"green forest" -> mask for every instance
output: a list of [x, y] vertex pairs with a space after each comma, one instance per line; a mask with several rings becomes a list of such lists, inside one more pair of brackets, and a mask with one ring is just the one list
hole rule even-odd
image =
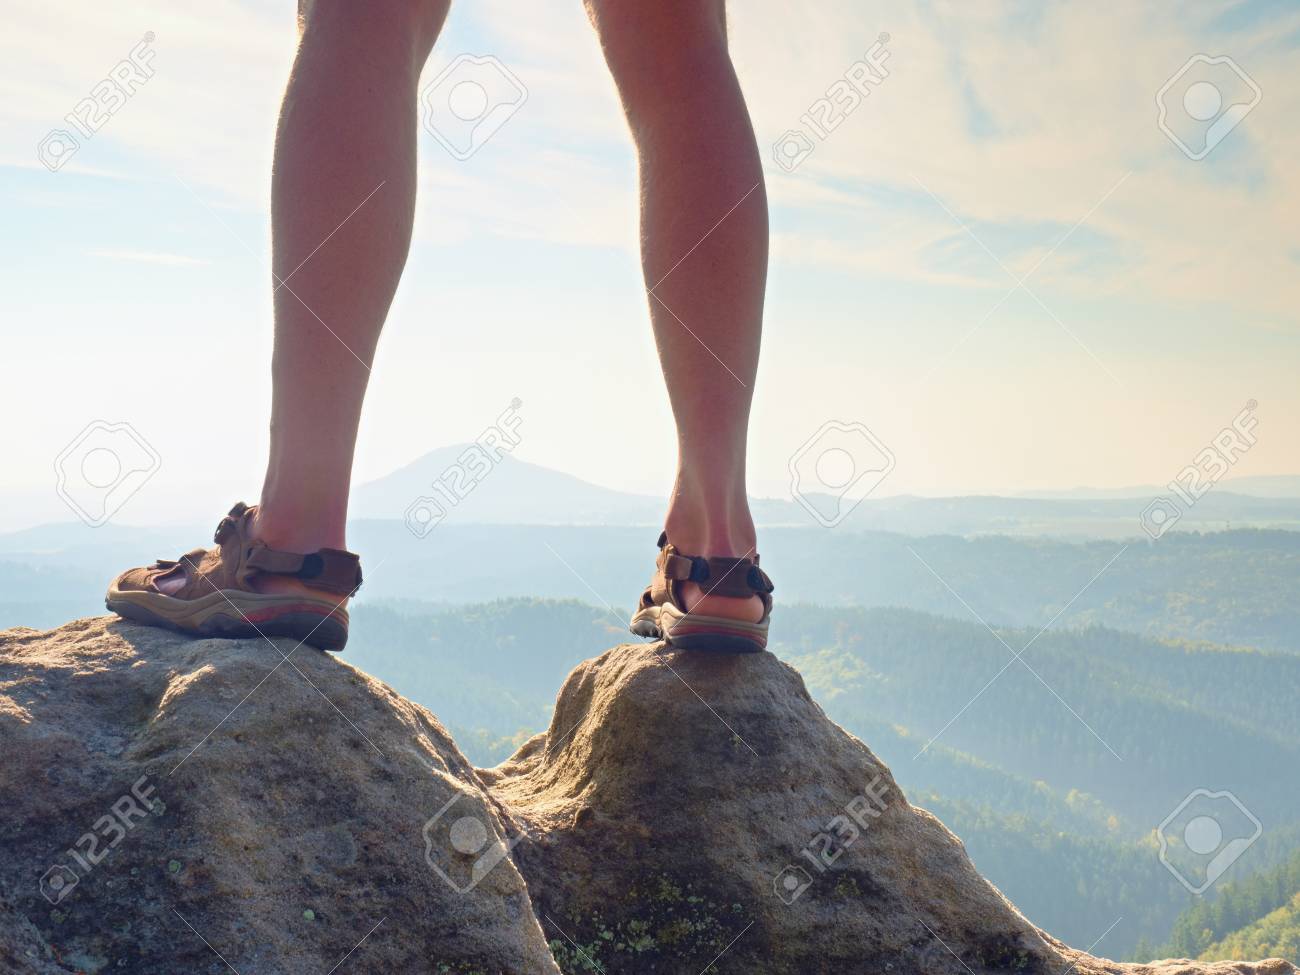
[[[931, 535], [915, 536], [882, 531], [826, 532], [818, 528], [764, 528], [764, 561], [779, 569], [779, 602], [783, 609], [802, 602], [830, 607], [901, 608], [971, 620], [967, 606], [995, 625], [1039, 627], [1055, 619], [1054, 628], [1105, 627], [1141, 635], [1300, 653], [1300, 531], [1245, 529], [1207, 533], [1174, 531], [1154, 543], [1146, 538], [1082, 542], [1036, 537]], [[414, 538], [399, 521], [361, 521], [348, 528], [353, 546], [374, 561], [362, 595], [368, 601], [431, 600], [464, 606], [504, 598], [576, 598], [599, 605], [631, 600], [642, 590], [657, 528], [520, 525], [440, 525], [435, 540]], [[55, 525], [0, 537], [0, 628], [18, 625], [42, 627], [101, 612], [105, 581], [126, 566], [187, 550], [207, 528], [129, 529], [108, 525], [88, 535]], [[575, 576], [556, 555], [578, 570]]]
[[[781, 567], [771, 650], [799, 671], [824, 710], [886, 761], [914, 803], [932, 810], [963, 839], [977, 866], [1035, 922], [1070, 942], [1116, 958], [1221, 954], [1295, 953], [1295, 874], [1273, 875], [1300, 847], [1300, 532], [1255, 529], [1171, 533], [1157, 542], [976, 535], [911, 536], [883, 531], [840, 532], [774, 527], [764, 531], [764, 562]], [[358, 549], [383, 556], [357, 602], [347, 659], [433, 711], [476, 764], [495, 765], [548, 724], [557, 688], [578, 662], [628, 640], [625, 601], [644, 586], [646, 530], [634, 527], [511, 525], [439, 526], [436, 546], [415, 538], [397, 523], [364, 520], [351, 527]], [[51, 526], [0, 538], [0, 576], [10, 601], [0, 604], [0, 625], [46, 626], [101, 612], [103, 580], [123, 565], [189, 545], [193, 535], [180, 529], [128, 530], [108, 526], [90, 536]], [[1262, 832], [1203, 895], [1192, 894], [1160, 862], [1159, 826], [1183, 799], [1197, 790], [1229, 791], [1262, 825]]]
[[1141, 959], [1172, 956], [1219, 960], [1278, 956], [1295, 961], [1300, 955], [1300, 851], [1281, 864], [1237, 882], [1225, 884], [1213, 899], [1198, 903], [1181, 914], [1174, 923], [1169, 940], [1157, 949], [1142, 945], [1137, 953]]
[[[1296, 914], [1288, 899], [1299, 891], [1300, 785], [1292, 772], [1300, 766], [1299, 655], [1183, 639], [1158, 639], [1098, 626], [1059, 628], [986, 627], [982, 622], [906, 610], [801, 605], [780, 606], [771, 650], [798, 670], [829, 716], [867, 743], [891, 768], [912, 802], [934, 812], [961, 837], [975, 862], [1032, 920], [1067, 941], [1088, 946], [1105, 934], [1095, 951], [1120, 959], [1233, 951], [1236, 937], [1285, 941]], [[354, 611], [354, 638], [346, 659], [433, 710], [471, 759], [482, 766], [498, 763], [548, 723], [557, 688], [575, 664], [629, 639], [618, 609], [572, 600], [511, 599], [463, 606], [435, 606], [414, 601], [361, 604]], [[1230, 790], [1268, 827], [1203, 898], [1190, 894], [1159, 861], [1158, 825], [1192, 789]]]

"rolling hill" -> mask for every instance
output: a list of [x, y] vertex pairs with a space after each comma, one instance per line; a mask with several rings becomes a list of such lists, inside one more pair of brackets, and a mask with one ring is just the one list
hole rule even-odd
[[[963, 839], [976, 863], [1036, 921], [1061, 936], [1092, 943], [1121, 914], [1127, 920], [1108, 937], [1107, 950], [1119, 954], [1162, 940], [1192, 897], [1157, 860], [1156, 826], [1195, 788], [1231, 789], [1269, 828], [1225, 876], [1239, 879], [1284, 858], [1300, 845], [1300, 786], [1287, 771], [1300, 765], [1300, 713], [1294, 706], [1300, 656], [1210, 645], [1158, 641], [1100, 628], [1044, 632], [1023, 655], [1039, 677], [1017, 663], [1000, 672], [1013, 655], [983, 625], [904, 610], [782, 606], [777, 654], [797, 666], [830, 717], [860, 737], [891, 767], [911, 799], [939, 814]], [[427, 607], [413, 602], [357, 607], [349, 659], [439, 714], [476, 762], [500, 761], [548, 720], [556, 686], [573, 664], [627, 638], [618, 617], [605, 607], [574, 601], [517, 599], [469, 606]], [[998, 635], [1019, 651], [1037, 630], [998, 629]]]

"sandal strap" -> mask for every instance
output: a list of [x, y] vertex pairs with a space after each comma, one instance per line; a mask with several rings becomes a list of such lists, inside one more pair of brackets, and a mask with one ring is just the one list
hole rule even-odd
[[312, 587], [343, 595], [352, 593], [363, 584], [359, 556], [346, 551], [334, 549], [322, 549], [310, 554], [294, 553], [273, 549], [258, 540], [249, 544], [242, 568], [246, 571], [288, 576], [311, 582]]
[[[327, 548], [311, 553], [297, 553], [273, 549], [260, 540], [252, 540], [245, 543], [236, 575], [244, 583], [254, 572], [293, 577], [310, 583], [312, 587], [340, 595], [350, 595], [360, 588], [363, 580], [359, 557], [347, 551]], [[214, 534], [214, 541], [222, 546], [235, 535], [243, 538], [243, 532], [253, 508], [239, 501], [219, 523]]]
[[648, 593], [654, 602], [662, 602], [673, 593], [676, 583], [689, 581], [697, 584], [709, 594], [734, 598], [745, 598], [758, 595], [766, 607], [770, 607], [774, 586], [770, 578], [760, 567], [758, 557], [708, 557], [687, 555], [680, 552], [668, 542], [666, 532], [660, 535], [656, 574]]
[[229, 538], [231, 534], [237, 531], [246, 513], [250, 510], [250, 506], [242, 502], [237, 502], [231, 509], [229, 513], [221, 519], [214, 533], [214, 542], [218, 545], [222, 545]]
[[660, 556], [662, 574], [667, 580], [696, 583], [711, 594], [736, 598], [744, 598], [756, 594], [772, 593], [774, 586], [770, 579], [754, 560], [749, 558], [688, 556], [669, 551]]
[[248, 529], [256, 509], [241, 502], [237, 504], [221, 519], [214, 534], [216, 549], [196, 548], [173, 560], [159, 559], [146, 571], [145, 587], [157, 590], [159, 581], [184, 575], [184, 582], [178, 598], [192, 598], [216, 590], [231, 588], [254, 591], [250, 583], [255, 576], [262, 574], [286, 576], [302, 580], [311, 588], [345, 597], [354, 594], [363, 583], [359, 557], [351, 552], [327, 548], [306, 554], [273, 549], [260, 540], [250, 539]]

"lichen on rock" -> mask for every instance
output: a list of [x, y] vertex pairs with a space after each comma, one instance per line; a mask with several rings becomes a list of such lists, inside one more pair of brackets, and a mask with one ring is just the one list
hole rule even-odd
[[427, 858], [422, 832], [431, 816], [454, 797], [484, 816], [486, 831], [499, 836], [501, 823], [469, 764], [435, 717], [339, 659], [284, 640], [192, 640], [170, 632], [104, 619], [78, 621], [47, 633], [17, 629], [0, 634], [0, 793], [7, 813], [0, 821], [0, 955], [2, 971], [174, 973], [228, 971], [223, 959], [244, 975], [263, 972], [325, 973], [349, 956], [355, 970], [535, 975], [556, 971], [521, 878], [508, 858], [467, 891], [450, 887]]
[[765, 973], [771, 975], [1034, 972], [1295, 975], [1285, 961], [1119, 965], [1072, 950], [1033, 926], [973, 868], [959, 841], [936, 818], [906, 802], [888, 770], [865, 745], [826, 718], [793, 670], [773, 657], [673, 653], [658, 645], [621, 646], [574, 669], [560, 693], [550, 727], [496, 769], [474, 770], [433, 715], [339, 659], [281, 640], [198, 640], [110, 619], [78, 620], [52, 631], [9, 630], [0, 642], [0, 970], [51, 975], [121, 971], [135, 973], [392, 971], [472, 975]]

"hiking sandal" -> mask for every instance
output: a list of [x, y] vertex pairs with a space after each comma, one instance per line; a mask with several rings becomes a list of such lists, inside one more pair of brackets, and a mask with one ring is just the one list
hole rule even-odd
[[[772, 603], [773, 583], [760, 567], [758, 558], [708, 557], [683, 555], [669, 542], [665, 531], [659, 536], [655, 576], [642, 595], [639, 606], [630, 623], [630, 629], [635, 635], [663, 640], [672, 647], [687, 650], [745, 653], [763, 651], [766, 647]], [[706, 594], [735, 598], [746, 598], [757, 595], [763, 603], [764, 613], [758, 622], [695, 613], [687, 610], [679, 588], [683, 582], [695, 582]]]
[[[347, 642], [349, 616], [343, 604], [361, 586], [362, 576], [358, 556], [342, 550], [322, 549], [309, 555], [274, 550], [248, 535], [256, 508], [240, 503], [235, 505], [216, 527], [214, 549], [196, 549], [175, 560], [159, 560], [151, 566], [127, 570], [113, 581], [106, 596], [106, 608], [124, 618], [200, 636], [221, 637], [286, 636], [324, 650], [341, 650]], [[256, 591], [256, 579], [268, 575], [296, 578], [314, 593], [264, 593]], [[184, 580], [171, 595], [159, 588], [158, 582]]]

